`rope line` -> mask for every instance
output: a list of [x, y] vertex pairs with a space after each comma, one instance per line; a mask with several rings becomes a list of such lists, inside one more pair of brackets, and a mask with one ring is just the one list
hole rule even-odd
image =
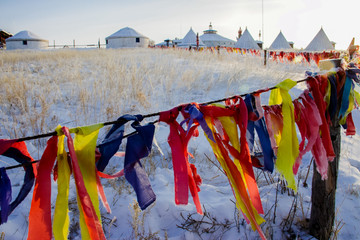
[[[272, 90], [277, 88], [276, 86], [272, 86], [274, 87], [264, 89], [260, 89], [249, 93], [245, 93], [240, 95], [235, 95], [233, 96], [201, 103], [198, 105], [207, 105], [221, 102], [239, 97], [243, 97], [249, 94], [255, 94], [259, 92], [263, 92]], [[19, 137], [16, 141], [18, 142], [31, 140], [48, 137], [56, 135], [57, 133], [56, 131], [52, 131], [54, 132], [45, 133], [37, 135], [20, 138]], [[7, 167], [4, 168], [7, 170], [12, 169], [24, 166], [29, 164], [33, 164], [38, 162], [41, 160], [36, 160], [34, 161], [22, 164], [15, 165]], [[151, 113], [143, 116], [144, 119], [152, 117], [159, 116], [161, 112], [154, 112], [156, 113]], [[105, 126], [119, 123], [116, 119], [115, 121], [110, 121], [101, 123]], [[123, 139], [133, 135], [137, 132], [135, 131], [130, 133], [123, 136]], [[313, 78], [307, 78], [300, 80], [296, 81], [297, 84], [303, 82]], [[154, 124], [159, 121], [157, 120], [152, 122], [149, 124]]]

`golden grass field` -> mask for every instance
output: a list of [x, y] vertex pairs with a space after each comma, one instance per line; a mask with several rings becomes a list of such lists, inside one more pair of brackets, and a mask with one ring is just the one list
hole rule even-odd
[[52, 131], [59, 124], [73, 127], [105, 121], [112, 121], [124, 113], [137, 114], [145, 114], [162, 110], [166, 110], [179, 104], [194, 101], [199, 102], [206, 101], [246, 92], [261, 87], [269, 87], [282, 80], [289, 78], [297, 79], [303, 76], [304, 69], [309, 67], [302, 64], [288, 64], [270, 63], [264, 68], [262, 58], [249, 55], [245, 56], [235, 53], [190, 52], [185, 50], [167, 49], [121, 49], [117, 50], [99, 49], [85, 50], [62, 49], [43, 51], [0, 51], [0, 80], [1, 84], [0, 95], [0, 138], [17, 138]]

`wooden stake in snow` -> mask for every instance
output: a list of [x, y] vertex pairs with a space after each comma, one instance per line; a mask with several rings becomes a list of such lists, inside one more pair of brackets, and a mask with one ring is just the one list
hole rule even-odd
[[311, 234], [320, 240], [327, 240], [330, 238], [333, 228], [335, 217], [335, 200], [337, 184], [337, 180], [340, 156], [341, 148], [341, 139], [339, 119], [338, 116], [340, 105], [341, 104], [337, 104], [338, 108], [335, 115], [333, 119], [331, 119], [330, 132], [333, 148], [335, 153], [335, 157], [333, 161], [329, 163], [327, 175], [328, 179], [323, 181], [320, 174], [316, 171], [315, 160], [314, 163], [314, 167], [312, 183], [312, 195], [311, 199], [312, 205], [311, 210], [311, 214], [309, 226], [310, 234]]

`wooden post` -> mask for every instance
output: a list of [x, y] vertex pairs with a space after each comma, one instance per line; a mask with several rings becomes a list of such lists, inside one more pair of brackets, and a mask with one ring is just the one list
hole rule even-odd
[[73, 41], [73, 48], [75, 48], [75, 38]]
[[52, 42], [54, 42], [54, 46], [53, 46], [55, 50], [55, 40]]
[[265, 48], [264, 53], [264, 66], [266, 66], [267, 62], [267, 51]]
[[[328, 240], [330, 237], [332, 231], [335, 218], [335, 199], [337, 184], [337, 180], [340, 156], [341, 148], [341, 138], [339, 121], [336, 116], [336, 119], [332, 121], [332, 125], [330, 128], [330, 133], [334, 150], [336, 156], [333, 162], [329, 162], [328, 173], [328, 179], [324, 181], [321, 179], [321, 175], [315, 170], [314, 171], [312, 183], [312, 195], [311, 200], [312, 204], [311, 211], [310, 224], [309, 226], [311, 234], [320, 240]], [[314, 164], [314, 169], [316, 169], [315, 162]]]
[[337, 184], [337, 180], [341, 148], [341, 127], [339, 123], [338, 115], [340, 107], [340, 103], [338, 103], [336, 113], [333, 119], [331, 119], [330, 129], [330, 134], [335, 156], [334, 160], [329, 163], [327, 175], [328, 179], [323, 181], [320, 174], [316, 170], [316, 166], [314, 161], [313, 167], [312, 192], [311, 201], [312, 203], [310, 221], [309, 226], [310, 234], [319, 239], [320, 240], [327, 240], [330, 238], [333, 228], [335, 217], [335, 200]]

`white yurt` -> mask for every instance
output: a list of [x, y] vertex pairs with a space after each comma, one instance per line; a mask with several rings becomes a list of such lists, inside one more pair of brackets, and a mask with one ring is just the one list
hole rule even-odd
[[209, 29], [204, 31], [203, 30], [204, 34], [200, 36], [200, 38], [204, 44], [208, 47], [215, 47], [219, 46], [224, 47], [234, 47], [236, 42], [236, 41], [226, 38], [218, 34], [217, 35], [217, 30], [214, 30], [211, 23], [210, 22]]
[[251, 35], [247, 28], [246, 28], [244, 32], [238, 40], [235, 45], [235, 48], [246, 49], [251, 49], [260, 50], [260, 48]]
[[48, 48], [49, 44], [48, 40], [46, 40], [29, 31], [25, 30], [24, 31], [20, 31], [20, 32], [11, 37], [6, 39], [6, 46], [7, 50], [22, 49], [44, 49]]
[[123, 28], [111, 35], [106, 38], [106, 48], [125, 48], [144, 47], [148, 47], [149, 45], [149, 38], [141, 34], [132, 28], [126, 27], [124, 28]]
[[321, 27], [320, 31], [317, 34], [305, 49], [305, 51], [320, 51], [333, 50], [335, 49], [332, 43], [327, 36], [322, 27]]
[[289, 43], [286, 39], [281, 31], [280, 32], [271, 45], [270, 44], [269, 50], [291, 50], [292, 48]]
[[[191, 27], [189, 31], [181, 41], [181, 43], [177, 44], [177, 46], [182, 48], [195, 47], [197, 46], [197, 37], [195, 33]], [[205, 45], [202, 41], [200, 37], [199, 38], [199, 47], [205, 47]]]

